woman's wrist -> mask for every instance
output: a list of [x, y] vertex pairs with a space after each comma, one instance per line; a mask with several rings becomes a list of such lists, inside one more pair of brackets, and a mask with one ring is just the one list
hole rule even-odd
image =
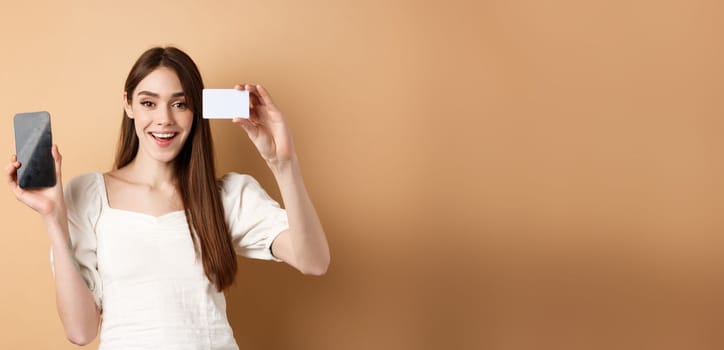
[[47, 227], [52, 227], [57, 226], [62, 227], [67, 221], [67, 211], [64, 205], [57, 205], [47, 213], [42, 215], [43, 220]]
[[276, 177], [295, 174], [299, 172], [299, 165], [296, 156], [292, 156], [289, 160], [267, 162], [267, 165], [270, 169], [274, 175]]

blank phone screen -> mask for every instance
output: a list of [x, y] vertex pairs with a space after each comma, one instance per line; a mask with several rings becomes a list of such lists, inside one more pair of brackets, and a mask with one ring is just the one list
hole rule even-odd
[[52, 155], [52, 136], [50, 120], [50, 116], [48, 112], [34, 112], [30, 113], [22, 113], [16, 114], [14, 118], [15, 139], [17, 159], [22, 164], [18, 170], [18, 185], [23, 189], [34, 188], [51, 187], [55, 185], [56, 181], [54, 161]]

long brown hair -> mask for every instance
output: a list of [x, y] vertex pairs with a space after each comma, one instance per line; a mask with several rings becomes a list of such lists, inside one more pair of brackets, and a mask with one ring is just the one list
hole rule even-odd
[[[157, 47], [148, 50], [141, 55], [130, 71], [126, 81], [124, 90], [130, 103], [134, 90], [143, 78], [159, 67], [166, 67], [175, 71], [181, 83], [188, 107], [193, 111], [194, 121], [188, 138], [174, 161], [177, 184], [185, 210], [187, 221], [196, 250], [201, 256], [206, 276], [221, 291], [232, 284], [237, 270], [237, 261], [226, 222], [215, 174], [214, 156], [209, 121], [201, 117], [201, 110], [203, 82], [199, 70], [191, 58], [184, 52], [174, 47]], [[124, 110], [119, 143], [114, 166], [117, 170], [129, 164], [136, 156], [139, 146], [139, 141], [134, 129], [134, 122]]]

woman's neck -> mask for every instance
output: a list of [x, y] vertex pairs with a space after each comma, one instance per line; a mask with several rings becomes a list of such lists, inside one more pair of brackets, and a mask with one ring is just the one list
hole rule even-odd
[[166, 163], [158, 161], [144, 157], [139, 153], [136, 158], [123, 168], [126, 177], [134, 182], [141, 183], [153, 188], [158, 188], [170, 185], [176, 185], [177, 181], [173, 163], [172, 162]]

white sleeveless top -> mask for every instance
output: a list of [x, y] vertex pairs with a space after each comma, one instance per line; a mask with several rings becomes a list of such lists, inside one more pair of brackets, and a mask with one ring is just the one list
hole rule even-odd
[[[212, 350], [227, 350], [238, 349], [226, 315], [226, 302], [223, 293], [218, 291], [205, 275], [201, 261], [196, 256], [186, 220], [184, 211], [172, 212], [158, 217], [109, 207], [102, 173], [88, 173], [75, 178], [64, 187], [72, 245], [81, 273], [102, 312], [99, 350], [167, 349]], [[276, 236], [288, 227], [286, 212], [262, 188], [252, 176], [228, 173], [221, 180], [221, 195], [226, 219], [237, 254], [251, 258], [280, 261], [271, 254], [270, 247]]]

